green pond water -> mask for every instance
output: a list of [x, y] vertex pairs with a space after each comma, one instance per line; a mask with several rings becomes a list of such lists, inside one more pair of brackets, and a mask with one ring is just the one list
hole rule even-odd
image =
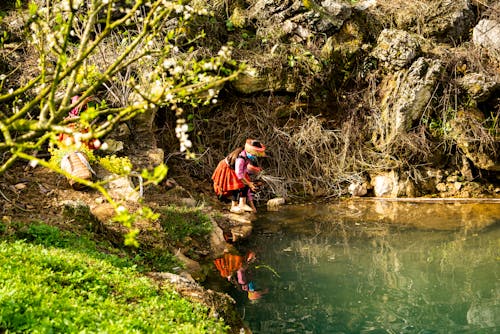
[[246, 270], [257, 290], [269, 289], [259, 300], [249, 300], [247, 293], [236, 284], [230, 284], [228, 291], [236, 300], [242, 316], [254, 333], [500, 333], [500, 204], [441, 204], [397, 203], [374, 201], [347, 201], [328, 205], [286, 206], [275, 212], [259, 212], [251, 239], [237, 246], [243, 254], [250, 250], [256, 252], [257, 260]]

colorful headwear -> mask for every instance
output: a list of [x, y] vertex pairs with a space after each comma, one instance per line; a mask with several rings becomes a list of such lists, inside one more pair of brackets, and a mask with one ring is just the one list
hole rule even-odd
[[250, 154], [259, 157], [265, 157], [266, 155], [265, 151], [265, 147], [262, 143], [257, 140], [251, 139], [247, 139], [245, 145], [245, 151]]

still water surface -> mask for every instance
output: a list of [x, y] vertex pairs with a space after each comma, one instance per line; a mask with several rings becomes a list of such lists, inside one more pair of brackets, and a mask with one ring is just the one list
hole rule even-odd
[[348, 202], [317, 206], [286, 206], [275, 212], [259, 213], [259, 218], [254, 223], [254, 234], [248, 243], [241, 245], [245, 250], [253, 250], [257, 255], [257, 260], [248, 271], [257, 290], [266, 288], [270, 291], [257, 301], [249, 300], [245, 291], [234, 288], [229, 293], [237, 300], [242, 315], [254, 333], [500, 333], [500, 204], [426, 204], [367, 202]]

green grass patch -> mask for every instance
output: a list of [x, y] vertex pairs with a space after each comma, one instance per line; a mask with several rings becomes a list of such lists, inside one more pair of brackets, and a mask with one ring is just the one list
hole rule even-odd
[[42, 222], [32, 222], [28, 224], [24, 223], [11, 223], [10, 226], [14, 232], [10, 234], [0, 234], [0, 240], [10, 241], [23, 240], [27, 242], [47, 247], [54, 247], [66, 249], [71, 249], [71, 251], [80, 253], [84, 256], [89, 256], [101, 259], [105, 259], [109, 262], [118, 267], [124, 267], [136, 265], [141, 265], [132, 259], [125, 256], [126, 253], [119, 249], [112, 246], [110, 243], [93, 241], [91, 233], [78, 235], [72, 232], [60, 230], [58, 227], [46, 224]]
[[26, 239], [27, 241], [47, 246], [64, 247], [71, 243], [71, 239], [56, 227], [52, 226], [42, 223], [32, 223], [19, 230], [17, 233], [17, 237], [20, 239]]
[[[30, 223], [0, 222], [0, 301], [0, 333], [184, 333], [223, 333], [229, 330], [223, 322], [210, 317], [205, 306], [189, 302], [168, 288], [160, 289], [141, 273], [145, 271], [168, 271], [179, 265], [174, 256], [162, 247], [146, 247], [127, 251], [125, 247], [121, 248], [101, 238], [98, 242], [95, 232], [86, 228], [89, 222], [73, 222], [76, 231], [62, 230], [55, 226], [36, 221]], [[212, 229], [211, 220], [198, 209], [173, 207], [164, 208], [161, 214], [162, 230], [157, 233], [173, 243], [185, 241], [195, 237], [204, 238]]]
[[176, 257], [170, 252], [160, 248], [155, 248], [145, 249], [141, 247], [136, 251], [132, 260], [138, 265], [141, 270], [148, 271], [170, 272], [174, 272], [174, 268], [182, 267], [182, 265]]
[[[0, 328], [0, 332], [73, 333], [79, 332], [96, 333], [224, 333], [227, 329], [223, 323], [207, 316], [208, 310], [203, 306], [191, 303], [181, 298], [174, 292], [167, 289], [158, 290], [148, 279], [140, 275], [135, 266], [116, 266], [112, 260], [68, 248], [59, 248], [38, 244], [30, 244], [23, 240], [13, 241], [0, 241]], [[40, 229], [51, 236], [54, 230], [38, 227], [30, 229], [38, 231], [36, 235], [40, 236]]]
[[175, 206], [170, 206], [165, 208], [161, 212], [161, 224], [163, 229], [166, 233], [168, 238], [173, 242], [181, 242], [190, 237], [202, 237], [207, 235], [212, 229], [212, 225], [209, 217], [198, 208], [179, 207]]

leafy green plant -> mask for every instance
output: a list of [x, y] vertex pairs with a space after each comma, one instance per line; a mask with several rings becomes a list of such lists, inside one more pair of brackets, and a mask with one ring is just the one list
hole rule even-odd
[[[4, 47], [3, 46], [8, 39], [9, 37], [7, 31], [3, 31], [3, 33], [0, 37], [0, 47]], [[0, 15], [0, 24], [1, 22], [1, 13]]]
[[40, 245], [30, 245], [23, 241], [10, 242], [0, 241], [0, 279], [3, 287], [0, 292], [0, 327], [2, 331], [13, 333], [79, 333], [83, 332], [102, 333], [225, 333], [228, 329], [222, 321], [208, 316], [207, 308], [199, 304], [189, 302], [167, 287], [156, 288], [149, 279], [140, 275], [134, 266], [124, 267], [117, 267], [105, 258], [98, 258], [69, 249], [47, 248]]
[[486, 121], [486, 123], [489, 134], [495, 138], [499, 138], [500, 136], [500, 112], [495, 113], [491, 111], [490, 116]]
[[229, 19], [227, 20], [226, 21], [226, 29], [229, 31], [233, 31], [235, 30], [233, 22]]
[[428, 126], [429, 126], [429, 130], [435, 135], [440, 136], [444, 136], [448, 134], [451, 130], [451, 127], [449, 122], [447, 121], [443, 122], [443, 120], [434, 118], [432, 119], [431, 119]]
[[110, 172], [119, 175], [128, 175], [132, 171], [133, 167], [132, 163], [128, 157], [117, 157], [115, 154], [110, 156], [106, 156], [99, 159], [99, 164], [104, 168]]
[[182, 267], [182, 265], [176, 257], [172, 253], [165, 250], [161, 248], [143, 248], [141, 247], [133, 259], [140, 269], [147, 271], [168, 272], [173, 272], [177, 268]]
[[55, 227], [41, 223], [32, 223], [26, 228], [18, 231], [17, 236], [28, 241], [46, 246], [56, 246], [58, 247], [63, 246], [68, 242], [63, 237], [60, 230]]
[[170, 252], [167, 244], [141, 245], [137, 248], [124, 247], [124, 245], [117, 245], [106, 238], [102, 239], [99, 234], [87, 228], [89, 217], [90, 212], [84, 212], [84, 207], [77, 207], [70, 211], [64, 210], [64, 219], [72, 219], [71, 228], [76, 230], [63, 230], [55, 226], [42, 222], [33, 222], [28, 224], [19, 222], [13, 222], [8, 224], [8, 232], [2, 232], [7, 226], [0, 221], [0, 240], [12, 242], [19, 239], [32, 244], [65, 249], [80, 253], [84, 257], [104, 259], [115, 267], [133, 267], [142, 272], [158, 271], [165, 272], [171, 272], [182, 266], [178, 259]]
[[78, 69], [77, 75], [75, 79], [76, 82], [81, 85], [90, 85], [94, 84], [99, 81], [100, 78], [102, 74], [100, 72], [98, 67], [94, 64], [83, 65], [80, 69]]

